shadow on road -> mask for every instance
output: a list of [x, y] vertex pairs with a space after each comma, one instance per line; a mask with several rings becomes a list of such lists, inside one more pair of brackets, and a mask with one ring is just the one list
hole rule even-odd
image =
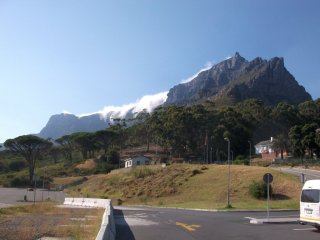
[[115, 209], [114, 212], [115, 221], [116, 225], [116, 240], [135, 240], [135, 238], [129, 226], [124, 217], [123, 211]]

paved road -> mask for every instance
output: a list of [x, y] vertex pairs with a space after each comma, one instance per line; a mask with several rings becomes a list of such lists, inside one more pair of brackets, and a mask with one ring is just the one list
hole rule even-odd
[[300, 178], [302, 173], [303, 174], [305, 175], [305, 180], [320, 179], [320, 171], [312, 170], [308, 169], [292, 168], [273, 168], [276, 170], [293, 174], [299, 176]]
[[[0, 208], [13, 206], [19, 204], [25, 203], [24, 200], [24, 196], [26, 195], [28, 201], [31, 202], [34, 200], [34, 193], [33, 191], [29, 191], [28, 192], [26, 188], [0, 188]], [[46, 191], [42, 191], [42, 189], [37, 189], [36, 194], [36, 201], [42, 201], [42, 199], [46, 200], [49, 196], [51, 200], [64, 202], [63, 201], [65, 196], [63, 192]]]
[[[186, 210], [151, 208], [115, 208], [115, 216], [117, 232], [117, 240], [196, 240], [230, 239], [245, 240], [269, 240], [284, 239], [297, 240], [306, 239], [311, 240], [320, 238], [320, 232], [310, 226], [303, 226], [295, 223], [287, 224], [262, 224], [258, 225], [249, 223], [251, 218], [266, 218], [266, 212], [210, 212]], [[289, 212], [274, 212], [270, 213], [270, 217], [298, 217], [298, 211], [293, 211]]]

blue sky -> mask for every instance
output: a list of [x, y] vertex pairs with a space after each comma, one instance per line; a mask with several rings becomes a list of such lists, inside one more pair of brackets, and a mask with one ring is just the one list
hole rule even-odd
[[246, 0], [109, 0], [27, 0], [0, 0], [0, 100], [1, 104], [0, 127], [0, 142], [23, 134], [38, 133], [45, 125], [51, 115], [66, 111], [76, 114], [95, 112], [101, 110], [106, 106], [120, 106], [134, 102], [145, 95], [167, 91], [175, 85], [193, 75], [209, 63], [217, 63], [232, 55], [237, 51], [249, 61], [258, 56], [269, 59], [275, 56], [284, 57], [287, 68], [315, 99], [320, 98], [320, 88], [318, 83], [320, 76], [320, 0], [270, 0], [266, 1]]

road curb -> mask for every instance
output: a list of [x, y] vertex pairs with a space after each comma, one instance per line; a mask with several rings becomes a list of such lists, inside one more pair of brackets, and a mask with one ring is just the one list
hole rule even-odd
[[[139, 207], [146, 208], [150, 208], [167, 209], [186, 210], [194, 211], [213, 212], [265, 212], [268, 210], [258, 209], [250, 209], [252, 210], [244, 209], [206, 209], [186, 208], [171, 207], [155, 206], [140, 205], [124, 206], [118, 206], [120, 205], [114, 207], [120, 210], [140, 210]], [[269, 210], [269, 212], [282, 212], [299, 211], [299, 209], [272, 209], [274, 210]]]
[[297, 224], [299, 223], [299, 219], [297, 218], [267, 218], [263, 219], [251, 219], [250, 222], [252, 224], [293, 224], [293, 223]]

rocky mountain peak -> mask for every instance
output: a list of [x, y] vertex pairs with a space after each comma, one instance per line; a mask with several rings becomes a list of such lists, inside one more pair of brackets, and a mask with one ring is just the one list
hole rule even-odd
[[246, 63], [246, 59], [241, 56], [237, 51], [234, 56], [230, 59], [231, 61], [231, 68], [240, 67], [245, 61]]
[[284, 59], [280, 57], [275, 57], [269, 60], [265, 60], [259, 57], [251, 61], [247, 61], [237, 51], [234, 56], [215, 65], [208, 70], [204, 71], [192, 80], [186, 84], [180, 84], [170, 89], [165, 105], [185, 105], [197, 103], [208, 100], [214, 101], [217, 103], [222, 104], [242, 101], [248, 98], [255, 98], [261, 100], [269, 105], [275, 105], [283, 100], [291, 104], [298, 104], [311, 98], [310, 94], [301, 86], [284, 66]]

